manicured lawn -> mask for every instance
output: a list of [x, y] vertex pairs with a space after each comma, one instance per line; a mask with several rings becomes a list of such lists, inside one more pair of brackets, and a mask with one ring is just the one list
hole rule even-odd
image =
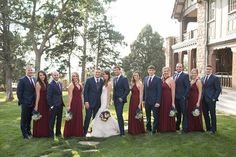
[[[126, 135], [125, 137], [111, 137], [106, 139], [86, 138], [79, 138], [63, 139], [61, 138], [53, 140], [45, 138], [41, 138], [39, 139], [35, 138], [28, 140], [23, 140], [21, 134], [19, 125], [20, 121], [20, 107], [18, 107], [16, 101], [8, 103], [2, 101], [5, 99], [3, 93], [0, 93], [0, 157], [7, 157], [11, 156], [24, 157], [34, 157], [46, 155], [50, 157], [68, 157], [72, 156], [85, 157], [163, 157], [234, 157], [236, 153], [236, 117], [220, 114], [218, 116], [218, 131], [216, 135], [210, 135], [206, 133], [190, 133], [186, 134], [172, 133], [165, 133], [154, 135], [150, 135], [146, 134], [137, 136]], [[99, 141], [100, 143], [96, 146], [83, 145], [79, 144], [79, 141]], [[127, 123], [127, 116], [128, 105], [126, 105], [124, 116]], [[83, 152], [88, 150], [97, 150], [94, 152]], [[115, 113], [113, 107], [111, 107], [112, 113]]]

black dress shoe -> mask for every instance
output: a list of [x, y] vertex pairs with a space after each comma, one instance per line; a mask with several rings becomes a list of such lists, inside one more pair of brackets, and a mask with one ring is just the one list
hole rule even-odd
[[31, 138], [28, 136], [24, 136], [23, 139], [28, 140]]

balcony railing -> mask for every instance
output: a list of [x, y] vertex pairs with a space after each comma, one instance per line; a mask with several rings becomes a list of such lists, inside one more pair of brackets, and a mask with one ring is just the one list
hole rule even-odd
[[175, 37], [175, 44], [178, 43], [192, 39], [195, 39], [197, 36], [197, 29], [193, 30], [192, 30], [188, 32], [183, 34], [183, 41], [180, 40], [180, 37]]
[[232, 75], [228, 75], [230, 74], [227, 72], [218, 72], [214, 74], [220, 79], [221, 86], [224, 87], [230, 87], [231, 89], [232, 85]]

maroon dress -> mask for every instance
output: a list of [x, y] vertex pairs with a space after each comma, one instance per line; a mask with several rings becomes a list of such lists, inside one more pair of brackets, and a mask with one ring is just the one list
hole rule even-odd
[[72, 119], [68, 121], [65, 121], [64, 133], [64, 137], [82, 137], [83, 135], [83, 123], [82, 106], [82, 100], [81, 95], [82, 91], [82, 87], [80, 85], [80, 89], [75, 85], [74, 85], [72, 101], [71, 100], [71, 105], [70, 110], [72, 113]]
[[131, 134], [135, 135], [138, 134], [145, 133], [145, 131], [143, 119], [140, 120], [136, 119], [135, 120], [136, 111], [138, 107], [138, 106], [140, 103], [140, 94], [139, 90], [135, 84], [131, 90], [132, 94], [130, 100], [129, 110], [128, 127], [128, 133]]
[[46, 87], [42, 86], [44, 87], [41, 87], [40, 92], [40, 96], [38, 104], [38, 111], [42, 116], [39, 120], [35, 121], [33, 121], [33, 137], [49, 137], [49, 108], [47, 104], [46, 95]]
[[158, 127], [157, 131], [160, 132], [175, 132], [176, 130], [176, 126], [175, 117], [171, 117], [170, 118], [169, 113], [172, 107], [172, 96], [171, 89], [168, 84], [164, 81], [163, 80], [162, 86], [162, 90], [161, 103], [159, 108], [158, 117]]
[[198, 117], [194, 117], [192, 114], [193, 109], [196, 107], [196, 104], [198, 100], [199, 93], [198, 88], [196, 84], [197, 81], [191, 85], [189, 92], [188, 103], [187, 107], [188, 119], [188, 132], [195, 131], [203, 131], [202, 116], [202, 106], [200, 102], [200, 115]]

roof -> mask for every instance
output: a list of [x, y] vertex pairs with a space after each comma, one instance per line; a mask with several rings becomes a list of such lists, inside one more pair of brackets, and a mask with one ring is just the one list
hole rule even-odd
[[185, 4], [185, 0], [175, 0], [174, 8], [172, 14], [171, 18], [172, 18], [180, 20], [181, 14]]

